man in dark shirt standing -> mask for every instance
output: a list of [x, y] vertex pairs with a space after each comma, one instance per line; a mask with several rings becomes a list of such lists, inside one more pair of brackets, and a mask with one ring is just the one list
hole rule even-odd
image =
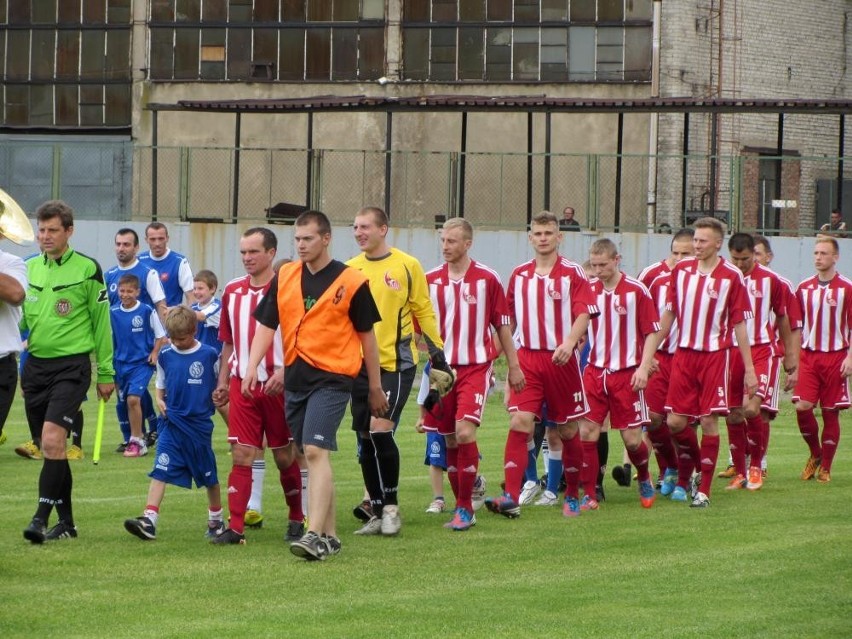
[[579, 232], [581, 229], [579, 224], [575, 218], [574, 220], [575, 210], [571, 207], [566, 207], [563, 212], [563, 216], [559, 221], [559, 231]]

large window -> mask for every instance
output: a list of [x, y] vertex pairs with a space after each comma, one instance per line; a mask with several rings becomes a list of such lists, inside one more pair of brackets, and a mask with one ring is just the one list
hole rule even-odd
[[652, 0], [404, 0], [402, 28], [403, 48], [403, 78], [408, 80], [518, 82], [641, 82], [650, 81], [652, 24]]
[[3, 99], [2, 125], [12, 127], [64, 127], [77, 128], [128, 127], [131, 121], [131, 66], [130, 62], [131, 0], [0, 0], [0, 91]]
[[151, 0], [150, 29], [150, 79], [155, 80], [251, 80], [318, 81], [376, 79], [384, 75], [385, 49], [385, 0]]

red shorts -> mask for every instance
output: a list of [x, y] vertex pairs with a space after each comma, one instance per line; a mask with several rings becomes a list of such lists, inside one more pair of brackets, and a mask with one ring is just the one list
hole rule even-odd
[[229, 443], [249, 446], [260, 449], [264, 448], [264, 434], [266, 439], [266, 445], [271, 449], [286, 447], [292, 440], [291, 434], [285, 418], [283, 394], [272, 396], [267, 395], [263, 392], [262, 385], [258, 384], [251, 398], [245, 398], [241, 392], [241, 378], [231, 377], [229, 389], [229, 400], [228, 439]]
[[678, 349], [673, 357], [670, 381], [665, 410], [680, 415], [699, 417], [712, 414], [728, 415], [728, 369], [729, 349], [711, 352], [698, 351], [687, 349]]
[[603, 424], [606, 416], [610, 415], [610, 425], [613, 430], [620, 430], [638, 427], [650, 423], [648, 408], [642, 391], [634, 391], [630, 382], [636, 368], [613, 371], [589, 365], [584, 372], [583, 381], [590, 410], [583, 418], [600, 425]]
[[477, 425], [481, 423], [483, 409], [489, 391], [493, 369], [492, 362], [486, 364], [462, 365], [456, 367], [456, 381], [452, 390], [433, 409], [431, 413], [427, 413], [424, 418], [424, 430], [437, 431], [441, 435], [455, 434], [457, 421], [467, 421]]
[[[776, 359], [771, 345], [767, 344], [751, 346], [751, 353], [758, 383], [757, 396], [764, 400], [777, 394], [777, 385], [778, 381], [777, 368], [774, 364]], [[739, 407], [744, 406], [748, 399], [747, 393], [744, 384], [744, 377], [745, 371], [742, 356], [738, 348], [730, 348], [729, 367], [728, 395], [732, 407]], [[774, 367], [775, 371], [775, 391], [771, 391], [771, 374]]]
[[537, 419], [541, 418], [542, 404], [547, 403], [548, 420], [558, 424], [578, 419], [587, 413], [588, 409], [579, 362], [579, 354], [577, 350], [564, 366], [557, 366], [552, 362], [553, 352], [521, 348], [518, 352], [519, 362], [525, 377], [525, 388], [518, 393], [510, 392], [508, 407], [509, 412], [520, 411], [534, 413]]
[[803, 349], [800, 354], [799, 375], [792, 399], [795, 402], [802, 400], [815, 405], [819, 404], [823, 409], [845, 409], [850, 407], [849, 380], [841, 375], [840, 371], [842, 363], [847, 355], [847, 351], [837, 351], [828, 353], [811, 351]]
[[656, 414], [661, 415], [665, 414], [666, 399], [670, 378], [673, 355], [668, 353], [657, 351], [655, 358], [658, 368], [649, 379], [647, 386], [644, 391], [644, 396], [649, 411]]

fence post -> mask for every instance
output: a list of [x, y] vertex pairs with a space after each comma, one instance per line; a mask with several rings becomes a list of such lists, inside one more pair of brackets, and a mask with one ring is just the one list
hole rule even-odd
[[458, 152], [449, 152], [449, 162], [448, 166], [449, 174], [448, 185], [449, 189], [447, 201], [448, 205], [447, 216], [450, 217], [457, 216], [458, 212], [460, 183], [460, 164]]
[[589, 154], [587, 157], [587, 170], [588, 180], [587, 191], [588, 213], [588, 222], [589, 230], [596, 230], [598, 222], [598, 184], [599, 154]]
[[178, 217], [183, 221], [189, 220], [189, 177], [191, 149], [187, 147], [180, 147], [180, 163], [178, 193]]
[[52, 199], [61, 199], [61, 176], [62, 164], [61, 160], [62, 150], [61, 146], [57, 144], [53, 146], [52, 161], [52, 174], [51, 187]]

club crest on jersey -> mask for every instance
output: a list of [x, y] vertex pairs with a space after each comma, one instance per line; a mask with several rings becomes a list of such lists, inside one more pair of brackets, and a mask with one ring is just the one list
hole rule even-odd
[[340, 303], [343, 299], [345, 295], [346, 291], [345, 286], [341, 285], [335, 293], [333, 300], [333, 304], [336, 305]]
[[613, 301], [613, 308], [616, 314], [621, 315], [627, 315], [627, 311], [626, 307], [622, 304], [620, 299], [618, 296], [614, 296]]
[[169, 280], [169, 274], [166, 272], [161, 272], [159, 275], [160, 278], [162, 282], [165, 282]]
[[62, 317], [69, 315], [73, 309], [73, 306], [70, 300], [63, 298], [58, 300], [55, 304], [55, 310], [56, 314]]
[[389, 271], [384, 274], [384, 281], [386, 286], [392, 290], [399, 291], [401, 288], [399, 281], [394, 278]]
[[749, 291], [751, 295], [755, 298], [762, 298], [763, 294], [762, 290], [758, 289], [754, 283], [752, 283]]
[[718, 291], [711, 286], [711, 287], [708, 287], [707, 291], [706, 291], [709, 298], [712, 299], [718, 299], [719, 295]]
[[197, 379], [203, 375], [204, 371], [204, 367], [202, 363], [198, 361], [194, 361], [190, 366], [188, 371], [191, 377]]
[[132, 319], [131, 321], [133, 328], [141, 328], [143, 325], [143, 318], [139, 315], [135, 315]]
[[561, 300], [562, 298], [561, 292], [551, 285], [548, 287], [547, 294], [551, 299], [556, 300]]
[[830, 289], [826, 291], [825, 300], [826, 304], [830, 306], [837, 306], [837, 300], [834, 298], [833, 293]]

